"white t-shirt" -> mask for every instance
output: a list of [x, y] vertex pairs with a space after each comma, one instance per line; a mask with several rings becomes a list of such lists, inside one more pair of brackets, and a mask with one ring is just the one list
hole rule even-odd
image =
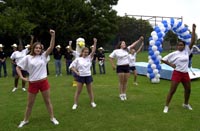
[[116, 49], [108, 56], [111, 58], [116, 58], [117, 60], [117, 65], [129, 65], [129, 60], [128, 56], [129, 58], [129, 53], [127, 52], [130, 50], [130, 46], [127, 47], [128, 51], [127, 50], [123, 49]]
[[188, 45], [186, 45], [184, 50], [182, 51], [178, 51], [178, 50], [171, 53], [162, 58], [162, 60], [167, 61], [171, 63], [176, 65], [176, 66], [175, 70], [178, 71], [183, 72], [185, 72], [183, 73], [188, 72], [188, 65], [189, 59], [189, 55], [191, 52]]
[[17, 65], [23, 69], [24, 70], [26, 70], [29, 74], [29, 81], [35, 81], [43, 79], [47, 77], [47, 74], [46, 65], [48, 61], [46, 56], [46, 52], [45, 52], [43, 53], [41, 54], [43, 55], [38, 55], [34, 56], [30, 55], [25, 56]]
[[133, 53], [135, 54], [129, 54], [129, 65], [130, 67], [135, 66], [136, 58], [137, 53]]
[[10, 58], [13, 60], [15, 60], [16, 64], [18, 64], [21, 59], [22, 61], [23, 57], [25, 57], [27, 55], [28, 51], [27, 47], [26, 49], [25, 49], [21, 51], [16, 51], [11, 54]]
[[81, 57], [76, 58], [70, 65], [69, 68], [70, 69], [73, 67], [77, 69], [80, 74], [80, 76], [91, 76], [91, 71], [92, 59], [90, 55], [86, 57], [85, 58]]

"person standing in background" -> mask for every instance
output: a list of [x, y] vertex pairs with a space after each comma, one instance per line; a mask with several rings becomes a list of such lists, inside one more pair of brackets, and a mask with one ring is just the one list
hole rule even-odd
[[[66, 50], [64, 54], [64, 57], [66, 62], [66, 73], [67, 73], [67, 75], [71, 75], [72, 73], [71, 70], [69, 69], [69, 67], [72, 62], [73, 59], [73, 52], [70, 50], [70, 47], [72, 43], [72, 41], [69, 41], [69, 45], [68, 46], [66, 46]], [[70, 46], [69, 45], [70, 45]]]
[[[96, 61], [97, 55], [95, 51], [94, 54], [92, 61], [92, 70], [94, 76], [96, 73]], [[90, 45], [90, 49], [93, 50], [93, 46], [94, 48], [93, 44], [91, 47]]]
[[57, 44], [56, 49], [53, 54], [55, 62], [56, 78], [58, 76], [62, 76], [61, 70], [62, 66], [62, 61], [61, 63], [62, 56], [61, 47], [62, 46], [58, 45]]
[[99, 47], [101, 48], [98, 48], [98, 51], [97, 56], [99, 68], [100, 74], [105, 74], [106, 73], [105, 68], [105, 56], [103, 47]]
[[0, 77], [2, 77], [2, 72], [1, 74], [2, 68], [3, 66], [4, 73], [4, 77], [7, 77], [7, 73], [6, 62], [7, 55], [6, 54], [3, 50], [3, 46], [4, 47], [1, 43], [0, 46]]

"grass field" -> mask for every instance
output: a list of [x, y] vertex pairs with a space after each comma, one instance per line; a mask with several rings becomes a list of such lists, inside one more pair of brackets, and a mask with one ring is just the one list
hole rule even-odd
[[[16, 128], [23, 118], [27, 100], [27, 92], [23, 92], [21, 89], [21, 81], [20, 79], [19, 89], [13, 93], [11, 91], [13, 87], [14, 80], [11, 76], [11, 68], [9, 60], [7, 66], [9, 74], [9, 78], [0, 78], [0, 131], [19, 131], [17, 130], [26, 131], [196, 131], [200, 130], [200, 123], [199, 125], [200, 117], [200, 79], [192, 80], [192, 89], [190, 103], [193, 108], [193, 112], [182, 108], [183, 98], [183, 88], [181, 84], [180, 85], [170, 104], [170, 109], [168, 114], [163, 114], [163, 108], [165, 103], [165, 99], [169, 89], [170, 81], [166, 80], [161, 80], [160, 84], [151, 84], [149, 80], [146, 76], [138, 76], [138, 86], [133, 85], [133, 76], [130, 77], [127, 91], [128, 99], [127, 101], [120, 101], [118, 94], [118, 79], [116, 73], [111, 68], [110, 62], [106, 61], [106, 75], [100, 75], [97, 67], [98, 74], [93, 76], [94, 81], [93, 86], [97, 108], [91, 108], [88, 95], [85, 88], [84, 88], [79, 100], [79, 108], [74, 111], [71, 108], [73, 104], [73, 99], [75, 88], [71, 86], [73, 77], [65, 75], [65, 71], [64, 59], [63, 62], [63, 76], [55, 77], [54, 61], [52, 59], [49, 64], [50, 70], [50, 74], [48, 78], [51, 86], [51, 98], [54, 109], [55, 116], [59, 120], [60, 124], [58, 126], [54, 126], [50, 121], [46, 108], [40, 93], [38, 95], [28, 124], [21, 129]], [[200, 67], [200, 55], [194, 55], [193, 60], [193, 67]], [[137, 61], [147, 61], [147, 52], [143, 52], [137, 55]]]

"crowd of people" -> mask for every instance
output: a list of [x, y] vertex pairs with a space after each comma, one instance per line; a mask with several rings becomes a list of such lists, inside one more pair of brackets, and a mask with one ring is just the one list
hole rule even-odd
[[[93, 38], [93, 45], [89, 47], [84, 47], [78, 52], [72, 49], [72, 41], [69, 41], [69, 45], [66, 46], [64, 53], [61, 50], [61, 45], [55, 46], [55, 30], [50, 30], [49, 32], [51, 36], [50, 44], [46, 51], [43, 45], [39, 42], [34, 42], [34, 38], [35, 37], [31, 36], [31, 40], [29, 44], [25, 46], [25, 50], [22, 44], [18, 45], [14, 43], [12, 46], [13, 48], [13, 52], [10, 57], [12, 65], [12, 75], [14, 78], [14, 87], [11, 92], [15, 92], [18, 88], [18, 82], [20, 77], [22, 81], [22, 90], [25, 91], [27, 90], [28, 94], [27, 104], [25, 113], [24, 118], [20, 123], [18, 127], [21, 128], [29, 122], [29, 118], [37, 95], [40, 90], [46, 106], [50, 116], [50, 121], [56, 125], [60, 124], [54, 115], [53, 108], [50, 97], [50, 86], [47, 77], [49, 73], [48, 70], [48, 63], [50, 59], [50, 54], [53, 53], [53, 57], [55, 65], [55, 77], [62, 76], [62, 56], [64, 56], [66, 67], [66, 75], [73, 75], [74, 79], [76, 82], [76, 91], [74, 95], [74, 103], [71, 109], [76, 110], [78, 107], [78, 99], [85, 83], [87, 89], [90, 100], [91, 107], [95, 108], [97, 105], [94, 100], [94, 95], [92, 87], [93, 77], [91, 76], [97, 74], [96, 69], [96, 64], [98, 64], [99, 70], [99, 74], [106, 74], [105, 65], [106, 57], [104, 53], [104, 48], [102, 47], [97, 48], [97, 38]], [[184, 94], [185, 98], [183, 105], [183, 107], [187, 109], [192, 110], [189, 100], [191, 90], [190, 79], [188, 74], [188, 70], [189, 56], [191, 53], [191, 49], [194, 43], [196, 25], [193, 23], [192, 37], [190, 46], [186, 45], [184, 41], [179, 41], [177, 48], [178, 50], [171, 53], [165, 56], [161, 61], [166, 64], [174, 68], [171, 80], [171, 87], [169, 92], [167, 96], [166, 103], [163, 112], [168, 114], [169, 107], [168, 107], [173, 95], [175, 92], [180, 82], [183, 84], [185, 90]], [[144, 39], [142, 35], [138, 40], [127, 46], [125, 41], [120, 41], [117, 46], [109, 55], [109, 60], [112, 67], [116, 72], [118, 77], [119, 85], [119, 97], [121, 101], [127, 101], [127, 84], [131, 73], [134, 75], [133, 84], [138, 85], [137, 78], [137, 73], [135, 65], [136, 59], [137, 54], [141, 51], [144, 44]], [[6, 60], [8, 57], [3, 50], [4, 46], [0, 43], [0, 77], [7, 77], [8, 73], [6, 67]], [[27, 81], [28, 83], [28, 89], [24, 88]], [[138, 49], [135, 48], [137, 44], [140, 44]], [[2, 75], [2, 67], [4, 70], [4, 75]]]

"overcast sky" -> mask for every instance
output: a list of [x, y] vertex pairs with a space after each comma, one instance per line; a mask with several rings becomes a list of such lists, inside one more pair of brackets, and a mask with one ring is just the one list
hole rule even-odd
[[191, 28], [193, 23], [195, 23], [197, 27], [196, 31], [198, 35], [199, 38], [200, 36], [200, 0], [119, 0], [118, 3], [118, 5], [113, 7], [118, 13], [118, 15], [123, 16], [124, 16], [126, 12], [127, 15], [137, 15], [156, 16], [176, 17], [183, 17], [183, 23], [188, 25], [190, 30]]

